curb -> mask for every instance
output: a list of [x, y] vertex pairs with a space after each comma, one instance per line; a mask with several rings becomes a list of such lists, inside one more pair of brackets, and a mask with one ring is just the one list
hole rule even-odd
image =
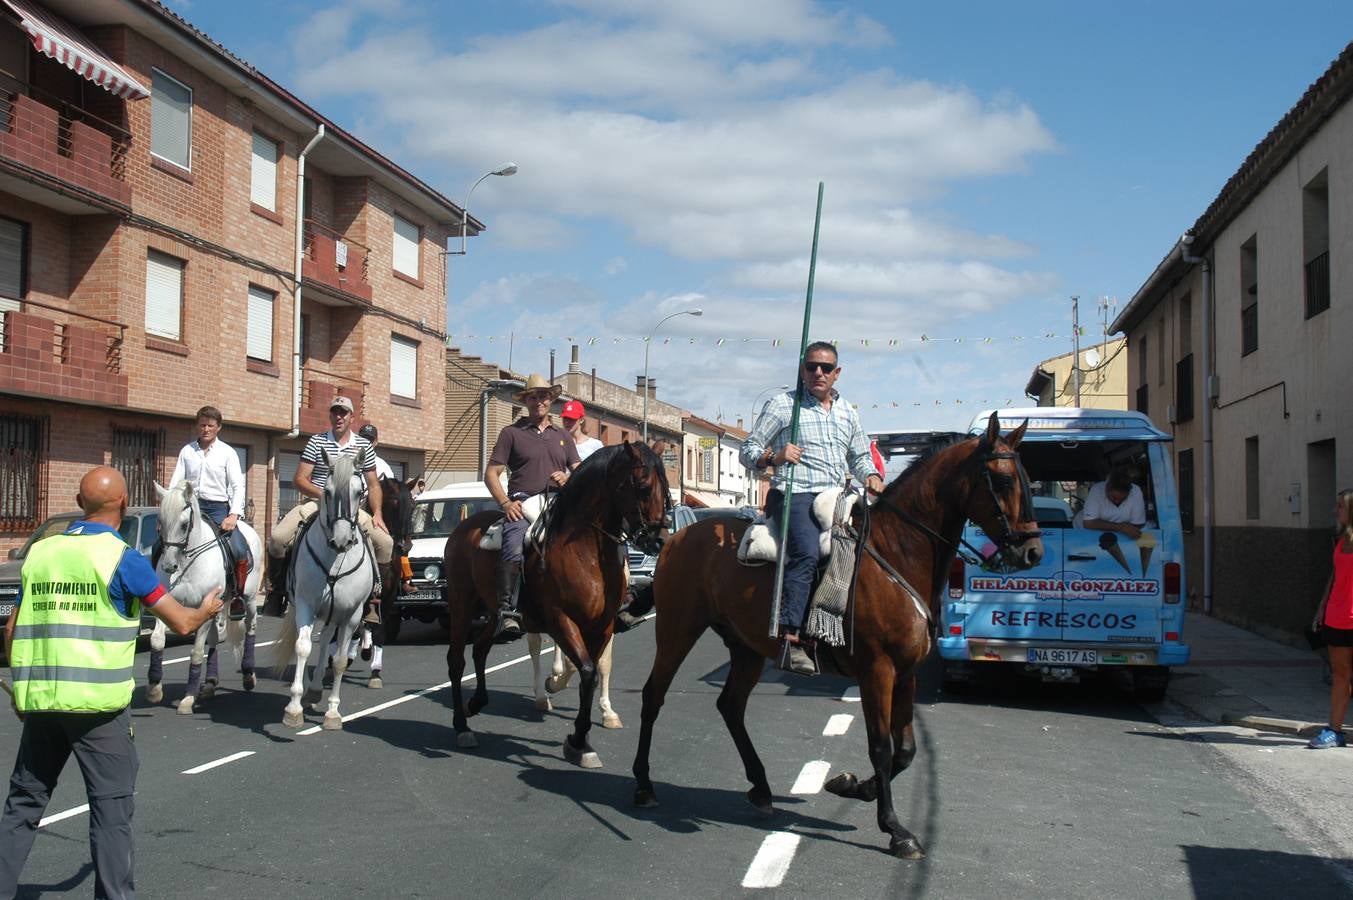
[[1296, 735], [1314, 735], [1324, 727], [1323, 723], [1317, 723], [1259, 715], [1237, 715], [1224, 712], [1221, 718], [1223, 724], [1249, 728], [1260, 731], [1284, 733]]

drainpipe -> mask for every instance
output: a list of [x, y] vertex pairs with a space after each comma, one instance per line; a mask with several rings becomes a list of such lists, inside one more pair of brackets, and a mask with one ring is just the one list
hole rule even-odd
[[479, 416], [480, 422], [478, 471], [481, 477], [487, 466], [489, 423], [488, 425], [489, 401], [490, 393], [492, 388], [486, 385], [481, 389], [479, 403]]
[[291, 430], [283, 436], [284, 440], [300, 436], [300, 418], [302, 370], [301, 326], [302, 322], [302, 264], [303, 242], [304, 181], [306, 158], [309, 152], [321, 141], [325, 134], [325, 125], [321, 121], [315, 134], [298, 155], [297, 174], [294, 276], [293, 331], [293, 386]]
[[1215, 376], [1212, 357], [1212, 320], [1213, 316], [1212, 267], [1208, 258], [1191, 255], [1190, 250], [1194, 236], [1186, 233], [1181, 239], [1182, 252], [1181, 260], [1188, 265], [1202, 264], [1202, 351], [1204, 375], [1203, 384], [1202, 427], [1203, 437], [1202, 480], [1203, 534], [1203, 612], [1210, 615], [1212, 610], [1214, 521], [1213, 498], [1213, 410]]

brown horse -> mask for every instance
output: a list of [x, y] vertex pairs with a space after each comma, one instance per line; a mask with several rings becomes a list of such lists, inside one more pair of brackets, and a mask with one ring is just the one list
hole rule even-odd
[[[1014, 569], [1035, 566], [1044, 554], [1024, 473], [1015, 449], [1024, 435], [1024, 424], [1003, 439], [994, 413], [984, 436], [967, 439], [923, 457], [888, 486], [872, 507], [854, 596], [846, 615], [846, 646], [822, 654], [841, 671], [858, 679], [873, 776], [862, 782], [849, 772], [835, 777], [825, 787], [834, 794], [877, 803], [877, 825], [891, 837], [889, 852], [908, 859], [925, 854], [916, 837], [900, 824], [893, 809], [891, 780], [914, 759], [913, 706], [916, 691], [915, 670], [930, 650], [938, 600], [967, 519], [976, 523], [992, 538], [1004, 563]], [[649, 752], [654, 724], [677, 669], [703, 632], [713, 626], [730, 648], [730, 668], [717, 705], [736, 746], [752, 786], [747, 798], [760, 810], [772, 812], [772, 793], [744, 723], [747, 699], [763, 673], [764, 659], [778, 656], [779, 642], [767, 636], [774, 567], [744, 567], [735, 555], [747, 523], [720, 518], [692, 525], [673, 536], [663, 548], [655, 574], [656, 658], [643, 691], [642, 727], [633, 770], [637, 783], [633, 800], [640, 808], [658, 805], [649, 775]]]
[[[662, 543], [659, 539], [670, 497], [662, 461], [647, 445], [626, 443], [598, 450], [576, 469], [533, 530], [539, 540], [527, 540], [520, 600], [524, 631], [549, 634], [579, 672], [579, 709], [573, 733], [564, 740], [565, 758], [585, 767], [600, 767], [600, 760], [587, 741], [597, 677], [596, 661], [613, 636], [614, 618], [627, 587], [620, 548], [628, 541], [655, 553]], [[488, 704], [484, 670], [497, 617], [495, 569], [499, 552], [480, 549], [479, 542], [487, 528], [502, 516], [498, 511], [484, 511], [463, 521], [448, 539], [445, 556], [450, 637], [447, 660], [454, 705], [453, 723], [460, 748], [478, 746], [466, 720]], [[472, 647], [477, 687], [466, 708], [461, 689], [465, 646], [477, 613], [489, 619]]]

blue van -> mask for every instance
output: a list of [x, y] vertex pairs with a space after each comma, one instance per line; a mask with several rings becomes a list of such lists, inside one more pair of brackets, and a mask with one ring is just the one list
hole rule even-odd
[[[1117, 668], [1129, 670], [1138, 697], [1157, 700], [1165, 694], [1170, 667], [1188, 663], [1190, 647], [1182, 641], [1184, 582], [1182, 532], [1167, 433], [1158, 430], [1145, 415], [1132, 411], [1041, 407], [998, 410], [1003, 424], [1013, 427], [1028, 419], [1028, 429], [1018, 449], [1034, 495], [1034, 511], [1042, 530], [1046, 558], [1034, 569], [1012, 573], [956, 558], [950, 571], [938, 644], [948, 682], [968, 680], [982, 667], [1001, 665], [1008, 673], [1040, 677], [1046, 681], [1074, 682], [1089, 671]], [[1139, 536], [1085, 527], [1082, 510], [1092, 490], [1117, 469], [1132, 480], [1129, 496], [1145, 513]], [[969, 521], [964, 538], [981, 550], [991, 539]], [[990, 411], [975, 417], [969, 433], [984, 432]]]

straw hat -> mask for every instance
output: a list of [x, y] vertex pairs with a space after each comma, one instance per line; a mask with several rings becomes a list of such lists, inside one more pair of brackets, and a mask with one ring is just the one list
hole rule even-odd
[[528, 376], [523, 388], [514, 395], [516, 400], [524, 400], [526, 394], [539, 390], [549, 390], [552, 399], [557, 399], [563, 392], [563, 385], [551, 385], [541, 374], [533, 373]]

